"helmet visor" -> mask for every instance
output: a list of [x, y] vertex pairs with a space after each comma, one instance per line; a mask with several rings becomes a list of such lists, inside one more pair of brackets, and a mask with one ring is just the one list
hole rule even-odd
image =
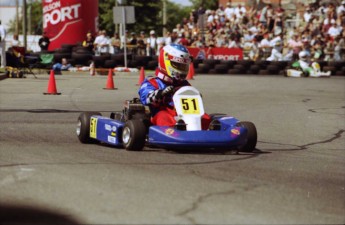
[[189, 65], [184, 63], [180, 63], [171, 61], [171, 66], [179, 72], [185, 74], [187, 74], [189, 69]]

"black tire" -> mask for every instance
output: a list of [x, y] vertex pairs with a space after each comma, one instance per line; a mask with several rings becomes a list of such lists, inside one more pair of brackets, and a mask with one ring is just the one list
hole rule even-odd
[[216, 69], [210, 69], [208, 72], [208, 74], [217, 74], [217, 73]]
[[269, 71], [270, 70], [259, 70], [258, 74], [261, 75], [271, 75]]
[[241, 70], [245, 70], [246, 67], [244, 65], [240, 64], [237, 64], [233, 66], [233, 69], [237, 69], [243, 71]]
[[242, 121], [235, 124], [239, 127], [243, 127], [247, 129], [247, 141], [245, 145], [239, 147], [239, 151], [244, 152], [253, 152], [255, 149], [257, 142], [257, 131], [255, 125], [251, 122], [246, 121]]
[[206, 73], [204, 69], [200, 68], [196, 68], [195, 70], [195, 74], [205, 74]]
[[91, 138], [90, 135], [90, 120], [91, 116], [96, 115], [100, 115], [101, 117], [101, 113], [97, 112], [84, 112], [79, 115], [78, 120], [77, 128], [76, 130], [78, 138], [81, 143], [85, 143], [85, 144], [89, 143], [93, 143], [97, 142], [96, 140]]
[[114, 68], [118, 65], [116, 65], [116, 61], [114, 60], [106, 60], [104, 63], [104, 68]]
[[205, 64], [209, 65], [210, 69], [213, 69], [215, 65], [220, 63], [220, 60], [210, 59], [205, 59], [203, 62], [203, 64]]
[[236, 75], [241, 73], [242, 72], [238, 69], [229, 69], [228, 72], [228, 74], [232, 74]]
[[122, 140], [124, 148], [129, 151], [140, 151], [144, 148], [146, 136], [146, 127], [143, 121], [136, 119], [132, 119], [134, 120], [128, 120], [125, 124], [123, 128], [122, 136]]
[[150, 61], [149, 60], [147, 67], [147, 69], [151, 70], [155, 70], [158, 66], [158, 61], [154, 60]]
[[280, 73], [279, 72], [279, 67], [275, 65], [268, 65], [266, 68], [266, 70], [268, 70], [270, 75], [271, 73], [272, 75]]
[[217, 74], [223, 74], [227, 73], [228, 68], [229, 69], [228, 65], [224, 64], [219, 64], [215, 65], [215, 68], [214, 68]]
[[76, 63], [77, 64], [84, 65], [84, 66], [88, 65], [89, 60], [93, 59], [92, 58], [92, 55], [90, 54], [84, 54], [72, 53], [72, 59], [74, 59]]

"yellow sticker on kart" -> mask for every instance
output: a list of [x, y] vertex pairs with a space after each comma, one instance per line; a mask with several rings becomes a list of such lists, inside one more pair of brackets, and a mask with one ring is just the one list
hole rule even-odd
[[181, 100], [182, 110], [183, 114], [196, 114], [196, 115], [200, 114], [199, 102], [198, 98], [181, 98]]
[[98, 118], [91, 117], [90, 124], [90, 137], [93, 138], [97, 138], [97, 124]]

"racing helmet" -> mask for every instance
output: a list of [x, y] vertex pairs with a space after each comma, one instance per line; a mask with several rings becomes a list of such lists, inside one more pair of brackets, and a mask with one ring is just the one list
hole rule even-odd
[[308, 53], [305, 51], [300, 51], [299, 54], [299, 59], [304, 60], [306, 60], [308, 56]]
[[182, 80], [186, 79], [189, 70], [189, 66], [191, 62], [191, 58], [187, 48], [182, 45], [178, 44], [171, 44], [166, 46], [165, 46], [160, 50], [158, 63], [159, 69], [163, 71], [166, 75], [172, 78], [174, 78], [178, 80]]

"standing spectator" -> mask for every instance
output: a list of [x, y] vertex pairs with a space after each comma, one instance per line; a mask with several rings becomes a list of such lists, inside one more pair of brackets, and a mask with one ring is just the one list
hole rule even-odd
[[164, 38], [165, 45], [170, 45], [172, 43], [171, 34], [169, 31], [167, 31]]
[[6, 65], [6, 47], [5, 43], [6, 44], [5, 40], [6, 36], [6, 31], [4, 27], [1, 23], [1, 19], [0, 22], [0, 50], [1, 64], [1, 68], [4, 68]]
[[114, 54], [118, 54], [120, 51], [121, 46], [121, 42], [119, 34], [115, 32], [113, 37], [110, 40], [111, 45], [113, 49], [113, 52]]
[[148, 38], [146, 44], [147, 42], [147, 54], [148, 56], [152, 56], [156, 55], [157, 43], [157, 39], [155, 33], [154, 29], [153, 31], [152, 29], [150, 32], [150, 37]]
[[189, 42], [186, 38], [184, 34], [181, 34], [180, 38], [181, 37], [178, 44], [185, 46], [188, 46], [189, 44]]
[[131, 35], [129, 43], [131, 45], [137, 45], [137, 37], [135, 32], [131, 32]]
[[106, 37], [106, 32], [107, 31], [103, 30], [101, 32], [100, 30], [99, 36], [96, 37], [94, 43], [94, 44], [96, 51], [96, 55], [107, 53], [109, 53], [109, 40], [107, 36]]
[[275, 12], [274, 19], [274, 26], [273, 31], [276, 32], [280, 31], [283, 32], [283, 28], [284, 14], [285, 10], [280, 6], [279, 5]]
[[342, 57], [341, 53], [343, 48], [344, 48], [344, 38], [343, 38], [339, 36], [335, 38], [334, 45], [335, 45], [334, 48], [334, 60], [337, 61], [342, 61]]
[[121, 50], [124, 50], [125, 43], [128, 44], [130, 40], [129, 37], [128, 30], [125, 30], [125, 34], [121, 36], [120, 41], [121, 39], [121, 47], [120, 45]]
[[44, 32], [42, 37], [40, 38], [38, 43], [41, 49], [41, 51], [47, 51], [50, 43], [50, 41], [48, 37], [46, 32]]
[[146, 32], [142, 31], [141, 30], [140, 35], [137, 42], [138, 44], [138, 50], [137, 54], [141, 56], [145, 56], [146, 54], [146, 40], [145, 33]]
[[233, 8], [231, 7], [231, 3], [229, 2], [226, 4], [227, 6], [224, 11], [225, 14], [227, 19], [230, 20], [228, 19], [232, 18], [232, 16], [235, 12]]
[[264, 59], [266, 59], [269, 55], [271, 51], [271, 47], [270, 42], [269, 33], [265, 33], [263, 36], [263, 38], [260, 42], [259, 46], [260, 50], [260, 56], [261, 54]]
[[257, 38], [253, 38], [252, 41], [252, 42], [249, 49], [250, 49], [249, 54], [249, 59], [254, 61], [258, 60], [260, 52], [259, 49], [259, 44], [257, 40], [255, 39]]
[[268, 16], [267, 18], [268, 11], [272, 9], [272, 5], [270, 4], [266, 5], [266, 6], [262, 8], [260, 15], [259, 20], [262, 25], [267, 28], [268, 26], [269, 21], [268, 20]]
[[137, 55], [137, 44], [138, 42], [137, 37], [135, 32], [131, 32], [131, 35], [129, 43], [131, 51], [134, 55]]
[[91, 33], [89, 31], [86, 35], [86, 39], [83, 41], [82, 46], [86, 48], [91, 52], [93, 52], [94, 48], [94, 39]]

